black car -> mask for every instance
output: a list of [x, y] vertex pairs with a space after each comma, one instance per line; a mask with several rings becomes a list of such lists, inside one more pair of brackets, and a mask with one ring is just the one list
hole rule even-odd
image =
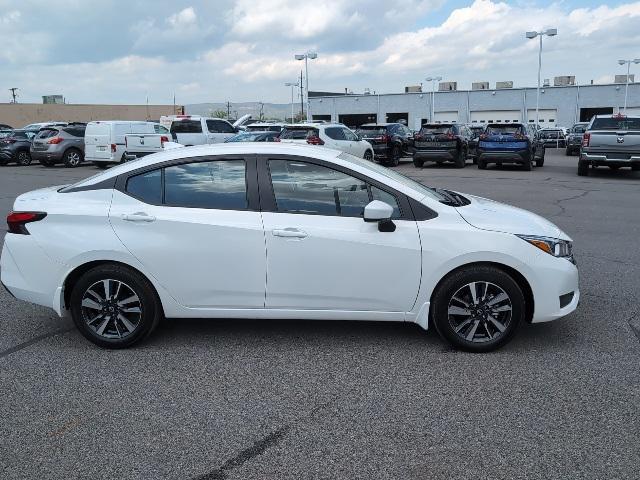
[[5, 124], [0, 124], [0, 131], [5, 130], [13, 130], [13, 127], [9, 125]]
[[544, 163], [544, 144], [539, 142], [536, 136], [532, 139], [525, 125], [519, 123], [501, 124], [488, 124], [479, 138], [477, 163], [479, 169], [486, 169], [487, 164], [494, 163], [500, 166], [504, 164], [515, 164], [520, 165], [526, 170], [531, 170], [535, 159], [535, 165], [541, 167]]
[[413, 144], [413, 135], [410, 129], [400, 123], [368, 123], [359, 127], [356, 131], [360, 138], [369, 142], [373, 146], [375, 158], [393, 166], [397, 166], [401, 157], [407, 155], [411, 155]]
[[586, 132], [589, 122], [579, 122], [574, 125], [570, 130], [568, 135], [566, 139], [566, 144], [565, 155], [570, 156], [579, 153], [583, 138], [583, 134]]
[[425, 124], [418, 133], [414, 134], [414, 143], [413, 162], [415, 167], [420, 168], [423, 166], [425, 161], [433, 161], [439, 164], [446, 162], [453, 162], [457, 168], [464, 168], [466, 164], [466, 159], [469, 153], [469, 147], [468, 143], [471, 138], [471, 132], [466, 126], [454, 124]]
[[476, 164], [477, 162], [477, 149], [480, 135], [484, 132], [485, 125], [479, 124], [481, 125], [476, 124], [467, 126], [471, 134], [471, 136], [468, 142], [468, 155], [473, 159], [473, 163]]
[[29, 165], [31, 162], [30, 150], [31, 142], [36, 133], [31, 131], [21, 130], [13, 130], [6, 136], [0, 139], [0, 165], [6, 165], [11, 162], [15, 162], [19, 165], [24, 166]]
[[565, 135], [563, 130], [559, 128], [544, 128], [537, 131], [537, 138], [539, 142], [543, 143], [547, 148], [566, 148], [566, 140]]

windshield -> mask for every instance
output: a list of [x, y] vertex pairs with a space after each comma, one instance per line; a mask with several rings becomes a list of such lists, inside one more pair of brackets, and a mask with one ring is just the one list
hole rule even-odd
[[578, 125], [574, 125], [571, 130], [571, 133], [580, 133], [580, 134], [585, 132], [587, 128], [587, 124], [576, 124]]
[[591, 126], [591, 130], [640, 130], [640, 117], [614, 116], [616, 117], [604, 118], [595, 118]]
[[226, 142], [252, 142], [257, 140], [265, 133], [261, 132], [255, 132], [253, 133], [244, 133], [236, 135], [226, 140]]
[[343, 160], [348, 161], [357, 165], [368, 169], [385, 176], [425, 195], [434, 200], [439, 201], [445, 200], [447, 198], [434, 190], [434, 189], [421, 184], [414, 180], [401, 174], [394, 170], [385, 167], [379, 164], [368, 161], [365, 160], [346, 153], [342, 153], [337, 157]]
[[423, 126], [421, 130], [420, 131], [421, 134], [431, 135], [436, 134], [446, 134], [451, 132], [451, 126], [449, 125], [439, 125], [437, 126]]
[[522, 126], [518, 125], [494, 125], [487, 127], [486, 132], [489, 135], [496, 134], [500, 134], [504, 135], [520, 133], [518, 134], [524, 134], [524, 130]]

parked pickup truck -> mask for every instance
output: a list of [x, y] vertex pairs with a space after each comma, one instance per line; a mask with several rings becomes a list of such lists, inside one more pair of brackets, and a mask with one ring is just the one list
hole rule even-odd
[[597, 115], [593, 117], [583, 137], [578, 166], [578, 175], [585, 176], [589, 174], [589, 167], [602, 166], [607, 166], [614, 170], [623, 167], [630, 167], [634, 171], [640, 171], [640, 116], [630, 116], [619, 114], [613, 115]]
[[180, 144], [169, 140], [171, 139], [166, 135], [160, 134], [127, 134], [125, 137], [125, 152], [124, 157], [127, 162], [147, 155], [170, 149], [184, 147]]

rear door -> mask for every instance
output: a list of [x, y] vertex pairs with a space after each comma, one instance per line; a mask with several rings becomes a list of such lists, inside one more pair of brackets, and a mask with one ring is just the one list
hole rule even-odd
[[162, 168], [152, 166], [118, 179], [109, 215], [112, 226], [124, 245], [180, 304], [194, 310], [194, 316], [207, 316], [207, 309], [263, 308], [265, 297], [266, 259], [264, 234], [258, 205], [255, 169], [255, 159], [251, 156], [233, 156], [229, 157], [201, 157], [174, 162]]
[[343, 128], [338, 126], [334, 127], [328, 127], [324, 129], [324, 134], [329, 138], [325, 141], [327, 147], [333, 148], [348, 153], [353, 153], [352, 141], [346, 138], [345, 132]]
[[111, 129], [113, 124], [109, 122], [90, 122], [87, 126], [85, 134], [85, 159], [90, 160], [94, 159], [101, 160], [109, 160], [111, 157]]

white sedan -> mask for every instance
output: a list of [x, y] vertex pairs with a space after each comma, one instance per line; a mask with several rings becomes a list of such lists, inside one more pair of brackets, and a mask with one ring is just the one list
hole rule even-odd
[[130, 346], [147, 336], [162, 317], [253, 318], [336, 319], [414, 322], [425, 329], [431, 324], [453, 345], [471, 351], [488, 351], [508, 343], [521, 323], [556, 320], [575, 310], [579, 300], [578, 272], [573, 261], [571, 239], [556, 226], [533, 213], [474, 196], [429, 188], [381, 166], [331, 149], [296, 145], [245, 143], [174, 149], [122, 164], [71, 186], [41, 189], [18, 196], [9, 220], [0, 264], [2, 284], [17, 298], [52, 308], [60, 316], [70, 313], [81, 334], [97, 345], [114, 349]]

